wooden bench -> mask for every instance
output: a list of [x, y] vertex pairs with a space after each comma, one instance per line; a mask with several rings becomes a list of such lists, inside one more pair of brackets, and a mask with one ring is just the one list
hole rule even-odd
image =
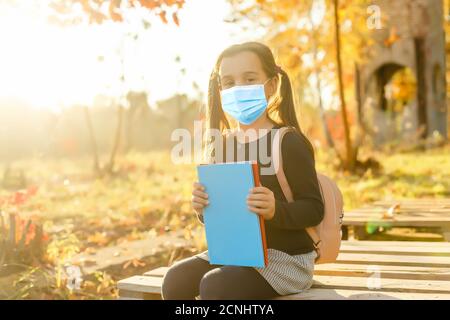
[[[337, 262], [329, 264], [319, 264], [315, 266], [314, 281], [312, 288], [302, 293], [280, 297], [275, 299], [292, 299], [296, 300], [305, 299], [444, 299], [450, 299], [450, 243], [444, 242], [380, 241], [343, 241]], [[161, 288], [163, 276], [167, 271], [168, 267], [162, 267], [150, 271], [141, 276], [135, 276], [119, 281], [118, 286], [120, 299], [161, 299]]]
[[[344, 229], [352, 229], [356, 238], [363, 240], [367, 237], [366, 229], [372, 227], [372, 228], [383, 227], [425, 227], [436, 228], [442, 233], [445, 240], [450, 242], [450, 199], [408, 199], [404, 200], [394, 200], [378, 201], [366, 206], [351, 211], [345, 212], [343, 220]], [[392, 217], [387, 213], [390, 207], [393, 213]], [[398, 205], [396, 210], [392, 210], [395, 205]], [[344, 234], [348, 234], [347, 230], [344, 230]]]

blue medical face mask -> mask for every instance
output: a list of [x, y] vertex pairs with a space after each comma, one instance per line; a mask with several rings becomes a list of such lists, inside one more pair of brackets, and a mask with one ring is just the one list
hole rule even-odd
[[263, 84], [249, 85], [235, 86], [221, 91], [221, 101], [223, 110], [242, 124], [249, 125], [259, 118], [264, 112], [268, 104], [265, 94], [264, 86], [269, 79]]

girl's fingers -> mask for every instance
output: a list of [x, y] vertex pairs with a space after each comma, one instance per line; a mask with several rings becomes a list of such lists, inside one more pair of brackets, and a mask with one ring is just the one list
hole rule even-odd
[[261, 215], [264, 215], [269, 211], [265, 208], [259, 208], [251, 206], [249, 206], [249, 210], [253, 212]]
[[204, 191], [205, 189], [205, 187], [201, 184], [198, 182], [194, 182], [193, 184], [193, 188], [199, 190]]
[[271, 190], [265, 187], [261, 187], [263, 186], [259, 187], [253, 187], [250, 191], [250, 193], [254, 194], [261, 193], [266, 194], [270, 194]]
[[195, 188], [192, 193], [195, 196], [200, 197], [206, 199], [208, 199], [208, 194], [199, 190], [195, 190]]
[[262, 208], [264, 209], [268, 208], [269, 204], [269, 202], [267, 201], [255, 200], [251, 200], [253, 201], [247, 201], [247, 205], [248, 205], [252, 207]]
[[195, 203], [201, 204], [205, 206], [209, 204], [209, 201], [203, 198], [194, 196], [192, 198], [192, 202]]
[[268, 196], [267, 194], [257, 193], [259, 194], [251, 193], [247, 196], [247, 200], [264, 200], [268, 201]]
[[206, 205], [207, 206], [209, 203], [208, 199], [208, 195], [205, 191], [205, 187], [201, 184], [198, 182], [194, 182], [193, 184], [192, 199], [192, 207], [198, 212], [202, 212], [202, 211]]
[[192, 205], [193, 208], [197, 210], [201, 210], [204, 209], [204, 205], [199, 203], [193, 202]]

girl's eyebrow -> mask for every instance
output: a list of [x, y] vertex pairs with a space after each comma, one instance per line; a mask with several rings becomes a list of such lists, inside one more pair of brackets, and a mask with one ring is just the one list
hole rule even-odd
[[256, 74], [257, 76], [258, 72], [254, 71], [245, 71], [244, 74]]
[[224, 79], [231, 78], [231, 79], [234, 78], [230, 75], [224, 75], [220, 77], [221, 79], [222, 80], [226, 80]]
[[[253, 75], [258, 75], [258, 72], [254, 71], [247, 71], [243, 72], [244, 75], [255, 74]], [[229, 78], [233, 78], [233, 76], [231, 75], [224, 75], [220, 78], [223, 80]]]

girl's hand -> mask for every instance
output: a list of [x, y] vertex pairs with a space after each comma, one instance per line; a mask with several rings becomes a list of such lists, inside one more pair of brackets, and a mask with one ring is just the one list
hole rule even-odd
[[269, 189], [261, 186], [262, 187], [255, 187], [251, 189], [247, 198], [247, 203], [249, 210], [262, 216], [266, 220], [272, 219], [275, 213], [275, 200], [273, 192]]
[[203, 214], [203, 208], [207, 205], [209, 204], [208, 199], [208, 194], [203, 191], [205, 190], [204, 186], [197, 182], [194, 182], [193, 186], [192, 197], [192, 206], [195, 212], [196, 212], [201, 215]]

